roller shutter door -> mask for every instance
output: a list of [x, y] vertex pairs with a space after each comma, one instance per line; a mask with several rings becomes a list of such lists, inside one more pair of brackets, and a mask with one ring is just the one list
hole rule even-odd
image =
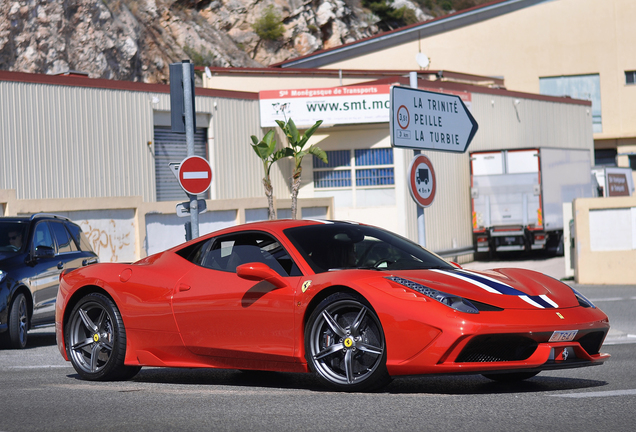
[[[187, 157], [187, 147], [185, 134], [172, 132], [170, 126], [154, 126], [154, 132], [155, 154], [155, 168], [157, 201], [174, 201], [187, 199], [187, 195], [180, 186], [177, 180], [169, 167], [169, 163], [174, 162], [180, 162]], [[195, 155], [203, 157], [209, 160], [207, 154], [207, 128], [196, 128], [194, 139]], [[209, 191], [202, 195], [198, 196], [204, 198], [209, 198]]]

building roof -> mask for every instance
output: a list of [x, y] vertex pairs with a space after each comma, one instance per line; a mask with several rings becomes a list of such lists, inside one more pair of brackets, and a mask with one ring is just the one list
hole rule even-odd
[[333, 48], [319, 51], [303, 56], [272, 65], [270, 67], [285, 68], [317, 68], [354, 57], [434, 35], [454, 30], [506, 14], [550, 0], [499, 0], [441, 17], [404, 27]]
[[[151, 84], [128, 81], [121, 81], [98, 78], [90, 78], [76, 73], [65, 75], [55, 75], [37, 74], [18, 72], [0, 71], [0, 81], [17, 82], [66, 86], [118, 90], [133, 91], [153, 93], [170, 93], [170, 86], [166, 84]], [[254, 100], [258, 99], [258, 93], [252, 92], [212, 89], [197, 87], [195, 91], [196, 96], [219, 97], [225, 98]]]

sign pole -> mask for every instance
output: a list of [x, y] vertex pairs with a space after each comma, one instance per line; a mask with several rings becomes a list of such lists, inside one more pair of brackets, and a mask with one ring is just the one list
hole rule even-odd
[[[424, 213], [424, 208], [418, 205], [417, 206], [417, 218], [418, 238], [418, 244], [424, 248], [426, 247], [425, 218]], [[417, 76], [417, 72], [409, 72], [409, 84], [411, 88], [418, 88]], [[414, 156], [421, 154], [421, 150], [417, 149], [414, 149]]]
[[[192, 64], [187, 60], [182, 61], [183, 78], [184, 106], [187, 152], [187, 157], [194, 156], [194, 122], [193, 101], [194, 95], [192, 89]], [[198, 201], [196, 195], [188, 194], [190, 201], [190, 208], [191, 238], [187, 240], [199, 237], [199, 220]]]

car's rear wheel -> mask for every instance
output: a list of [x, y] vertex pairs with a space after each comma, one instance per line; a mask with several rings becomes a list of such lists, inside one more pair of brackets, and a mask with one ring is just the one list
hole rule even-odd
[[510, 383], [517, 382], [531, 378], [537, 375], [540, 372], [519, 372], [515, 373], [510, 373], [488, 374], [481, 374], [485, 377], [494, 381], [506, 383]]
[[306, 357], [310, 367], [322, 383], [331, 389], [349, 391], [361, 391], [378, 389], [391, 382], [386, 367], [386, 351], [384, 335], [380, 321], [370, 305], [362, 297], [345, 293], [335, 293], [324, 299], [313, 312], [307, 322], [305, 330], [305, 345]]
[[124, 362], [126, 347], [126, 332], [120, 312], [112, 300], [100, 293], [91, 293], [82, 298], [73, 309], [66, 326], [66, 345], [67, 353], [75, 370], [83, 379], [92, 380], [125, 380], [133, 377], [141, 368], [134, 366], [125, 366]]
[[14, 349], [24, 349], [27, 344], [27, 334], [29, 327], [29, 317], [26, 297], [23, 293], [19, 293], [15, 297], [10, 307], [8, 317], [8, 329], [5, 333], [0, 335], [2, 345]]

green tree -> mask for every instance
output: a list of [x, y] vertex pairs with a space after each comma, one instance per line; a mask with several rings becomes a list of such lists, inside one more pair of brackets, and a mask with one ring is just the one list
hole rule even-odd
[[279, 14], [275, 10], [271, 4], [265, 10], [262, 16], [256, 20], [252, 27], [255, 33], [263, 40], [277, 40], [284, 34], [285, 28], [282, 23], [282, 20]]
[[257, 137], [253, 134], [251, 137], [253, 144], [251, 145], [255, 152], [261, 160], [263, 164], [264, 174], [262, 181], [265, 189], [265, 193], [268, 200], [268, 217], [270, 221], [276, 219], [276, 212], [273, 200], [273, 186], [272, 188], [270, 173], [272, 165], [277, 161], [283, 157], [292, 156], [291, 149], [287, 148], [276, 151], [276, 141], [274, 138], [274, 131], [272, 130], [266, 133], [262, 140], [259, 141]]
[[318, 121], [306, 131], [302, 136], [291, 118], [286, 122], [275, 120], [284, 133], [287, 138], [288, 142], [287, 152], [284, 156], [292, 156], [294, 159], [294, 169], [292, 174], [291, 193], [291, 214], [292, 219], [297, 219], [297, 198], [301, 182], [302, 168], [302, 160], [306, 155], [310, 154], [319, 158], [325, 163], [328, 162], [326, 153], [316, 145], [312, 145], [306, 149], [304, 148], [308, 140], [322, 123], [322, 119]]

